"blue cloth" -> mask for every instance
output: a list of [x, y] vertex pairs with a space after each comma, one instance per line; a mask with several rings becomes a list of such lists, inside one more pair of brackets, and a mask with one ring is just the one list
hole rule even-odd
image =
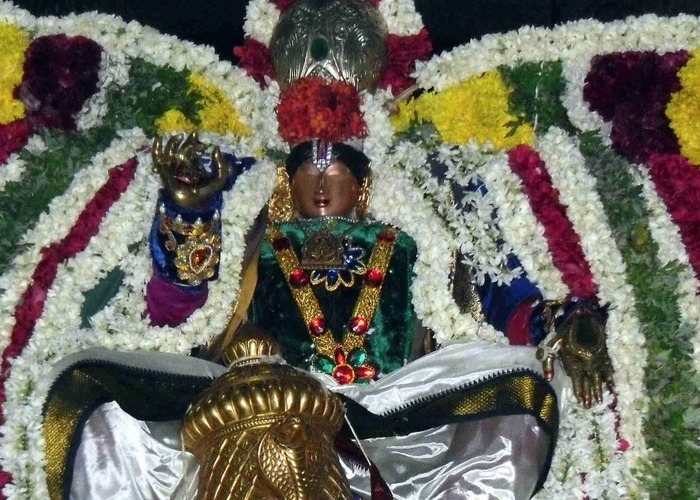
[[[509, 321], [513, 313], [525, 303], [541, 299], [541, 294], [537, 287], [529, 280], [524, 271], [519, 277], [512, 280], [509, 285], [495, 283], [487, 276], [483, 285], [476, 285], [482, 302], [482, 311], [487, 322], [502, 332], [506, 332]], [[514, 269], [520, 266], [519, 260], [512, 253], [508, 258], [508, 268]], [[539, 340], [531, 338], [531, 342], [537, 344]]]

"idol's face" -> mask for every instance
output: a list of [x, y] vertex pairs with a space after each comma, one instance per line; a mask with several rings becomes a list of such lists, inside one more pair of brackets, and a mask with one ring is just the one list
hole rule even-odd
[[348, 167], [341, 161], [334, 159], [330, 166], [322, 174], [310, 160], [305, 161], [296, 172], [291, 182], [292, 195], [294, 204], [299, 214], [305, 218], [316, 218], [326, 216], [351, 216], [359, 198], [360, 192], [360, 186]]

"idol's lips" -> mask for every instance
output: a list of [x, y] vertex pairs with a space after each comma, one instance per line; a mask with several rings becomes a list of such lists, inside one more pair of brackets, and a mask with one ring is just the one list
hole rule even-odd
[[328, 204], [330, 200], [328, 198], [324, 197], [317, 197], [319, 198], [314, 198], [314, 204], [318, 207], [326, 207]]

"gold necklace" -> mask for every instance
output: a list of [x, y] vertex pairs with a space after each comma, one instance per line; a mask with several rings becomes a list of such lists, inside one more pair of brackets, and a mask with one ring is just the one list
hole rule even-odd
[[272, 225], [265, 236], [273, 249], [277, 261], [284, 275], [293, 297], [306, 325], [315, 347], [314, 366], [322, 371], [331, 375], [341, 384], [354, 382], [367, 383], [375, 377], [377, 372], [375, 367], [369, 364], [365, 343], [369, 328], [377, 308], [383, 283], [393, 251], [397, 234], [392, 228], [386, 227], [378, 236], [370, 257], [363, 283], [350, 320], [347, 324], [342, 343], [338, 344], [325, 319], [318, 300], [313, 291], [308, 274], [301, 266], [290, 239], [283, 233], [277, 225]]

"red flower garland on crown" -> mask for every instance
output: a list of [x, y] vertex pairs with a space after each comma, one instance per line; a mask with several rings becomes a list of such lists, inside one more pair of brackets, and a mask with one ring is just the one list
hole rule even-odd
[[234, 47], [233, 53], [238, 59], [238, 65], [244, 69], [248, 75], [255, 79], [261, 86], [265, 85], [265, 77], [274, 78], [274, 69], [272, 63], [269, 49], [262, 43], [252, 38], [246, 37], [243, 45]]
[[315, 138], [331, 142], [341, 142], [354, 137], [365, 137], [366, 127], [360, 111], [360, 99], [357, 91], [353, 85], [339, 81], [325, 82], [321, 77], [313, 76], [297, 80], [282, 91], [277, 110], [280, 136], [288, 143], [297, 143]]
[[385, 89], [391, 88], [393, 95], [397, 95], [414, 84], [416, 80], [408, 76], [415, 70], [416, 60], [426, 60], [432, 53], [433, 48], [427, 31], [424, 27], [418, 34], [410, 36], [402, 36], [390, 34], [387, 41], [387, 67], [378, 86]]

